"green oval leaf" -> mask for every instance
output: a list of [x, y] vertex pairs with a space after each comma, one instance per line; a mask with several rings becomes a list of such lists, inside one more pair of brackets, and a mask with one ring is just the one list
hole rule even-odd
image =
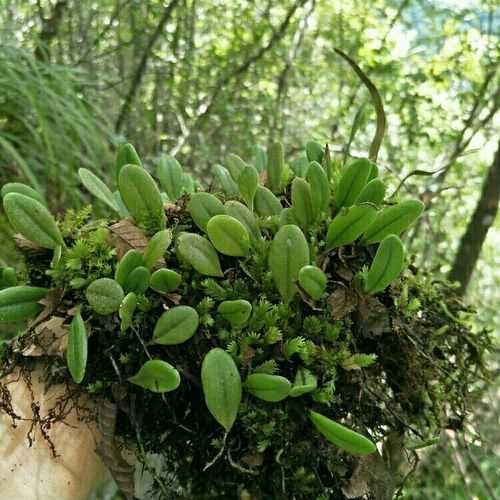
[[255, 167], [259, 173], [263, 172], [263, 171], [267, 170], [267, 154], [264, 148], [259, 145], [255, 145], [253, 148], [253, 153], [254, 163]]
[[136, 165], [126, 165], [120, 170], [119, 181], [119, 191], [125, 205], [137, 224], [144, 228], [149, 235], [165, 228], [165, 216], [162, 198], [155, 182], [148, 172], [143, 168]]
[[269, 188], [273, 193], [277, 193], [281, 192], [283, 171], [284, 169], [284, 153], [283, 146], [279, 141], [270, 145], [267, 154], [268, 159], [267, 170], [267, 184]]
[[218, 348], [214, 348], [208, 352], [203, 361], [201, 371], [202, 385], [206, 404], [210, 412], [218, 423], [222, 425], [227, 433], [231, 429], [237, 417], [242, 394], [241, 381], [240, 375], [237, 367], [231, 356], [225, 350]]
[[295, 173], [295, 176], [305, 178], [306, 176], [309, 165], [309, 162], [306, 156], [307, 155], [300, 155], [291, 162], [290, 165], [291, 170]]
[[131, 248], [122, 258], [118, 264], [115, 271], [115, 279], [122, 287], [125, 286], [126, 281], [131, 272], [138, 267], [145, 266], [144, 256], [137, 250]]
[[153, 341], [158, 344], [167, 345], [176, 345], [185, 342], [194, 335], [198, 327], [199, 321], [199, 317], [197, 312], [194, 308], [187, 306], [176, 306], [162, 314], [156, 323], [153, 335]]
[[39, 192], [27, 185], [22, 183], [13, 182], [4, 184], [0, 192], [2, 198], [10, 193], [18, 193], [32, 198], [44, 205], [46, 205], [45, 200]]
[[106, 184], [89, 170], [84, 168], [79, 168], [78, 174], [83, 184], [89, 192], [104, 203], [109, 207], [118, 213], [120, 213], [120, 208], [113, 194]]
[[400, 275], [404, 262], [404, 248], [400, 239], [394, 235], [389, 235], [381, 242], [369, 270], [366, 274], [364, 286], [366, 292], [372, 294], [382, 291], [395, 279]]
[[47, 288], [27, 286], [14, 286], [0, 291], [0, 322], [13, 322], [25, 320], [40, 312], [44, 307], [38, 302], [45, 297], [49, 291]]
[[329, 250], [352, 243], [370, 226], [377, 216], [377, 211], [372, 205], [360, 205], [341, 209], [341, 210], [332, 221], [329, 225], [326, 240], [326, 249]]
[[220, 304], [217, 309], [218, 313], [222, 315], [233, 327], [242, 327], [246, 325], [250, 316], [252, 309], [252, 305], [248, 301], [241, 299], [235, 300], [225, 301]]
[[319, 164], [321, 164], [323, 158], [323, 154], [324, 154], [322, 145], [315, 141], [311, 141], [306, 144], [306, 152], [307, 158], [309, 162], [316, 162]]
[[147, 247], [144, 251], [144, 262], [146, 267], [150, 269], [155, 265], [157, 261], [163, 257], [166, 251], [170, 245], [172, 240], [171, 232], [167, 229], [165, 229], [156, 233], [151, 239], [148, 243]]
[[292, 181], [292, 190], [291, 195], [293, 215], [302, 229], [307, 230], [313, 223], [315, 219], [315, 215], [313, 207], [311, 187], [307, 181], [301, 178], [297, 177]]
[[210, 219], [207, 225], [207, 233], [213, 245], [220, 253], [234, 257], [239, 256], [244, 256], [248, 253], [250, 246], [250, 237], [245, 227], [236, 219], [228, 215], [216, 215]]
[[311, 189], [313, 210], [316, 219], [320, 213], [328, 211], [330, 199], [330, 184], [326, 172], [320, 164], [314, 161], [308, 167], [306, 178], [310, 185]]
[[309, 296], [315, 300], [320, 299], [325, 290], [327, 282], [327, 278], [324, 272], [316, 266], [310, 265], [306, 265], [299, 270], [298, 279], [300, 285]]
[[154, 272], [151, 277], [150, 284], [151, 288], [160, 292], [167, 293], [172, 291], [176, 289], [180, 285], [182, 278], [180, 274], [175, 271], [168, 269], [163, 268]]
[[135, 312], [137, 305], [137, 295], [133, 292], [129, 292], [124, 298], [120, 305], [119, 310], [119, 317], [121, 321], [121, 331], [123, 332], [127, 330], [131, 326], [134, 312]]
[[281, 376], [262, 373], [256, 373], [249, 375], [244, 383], [244, 388], [254, 396], [268, 402], [278, 402], [283, 400], [289, 395], [291, 388], [291, 384], [289, 380]]
[[246, 229], [253, 243], [257, 246], [262, 244], [263, 240], [258, 223], [253, 213], [243, 204], [237, 201], [227, 201], [224, 206], [227, 214], [238, 220]]
[[184, 173], [181, 165], [175, 158], [169, 155], [163, 154], [160, 158], [157, 164], [157, 173], [161, 186], [166, 193], [168, 197], [172, 202], [176, 202], [182, 195], [184, 186]]
[[124, 293], [122, 288], [115, 280], [107, 278], [101, 278], [92, 282], [88, 287], [85, 293], [88, 302], [91, 308], [97, 313], [101, 315], [108, 315], [117, 312], [124, 297]]
[[367, 245], [380, 242], [389, 234], [393, 234], [398, 236], [410, 226], [420, 215], [424, 208], [424, 204], [418, 200], [408, 200], [382, 210], [364, 233], [361, 243]]
[[299, 223], [298, 222], [294, 216], [294, 213], [292, 208], [291, 207], [287, 207], [282, 210], [280, 215], [279, 218], [279, 226], [281, 227], [285, 225], [292, 224], [296, 225]]
[[3, 199], [4, 208], [10, 223], [14, 230], [20, 233], [35, 244], [45, 248], [55, 249], [59, 245], [64, 246], [64, 242], [58, 227], [54, 219], [48, 210], [38, 201], [28, 196], [18, 193], [12, 192], [5, 195]]
[[165, 361], [157, 360], [150, 360], [145, 362], [143, 366], [139, 370], [136, 375], [128, 378], [128, 381], [143, 388], [155, 393], [164, 393], [174, 391], [179, 387], [181, 379], [178, 371], [171, 365]]
[[238, 195], [238, 187], [234, 180], [232, 179], [231, 175], [227, 169], [221, 165], [215, 165], [214, 170], [215, 177], [216, 183], [226, 196], [230, 197], [234, 197]]
[[226, 156], [226, 166], [233, 180], [236, 182], [246, 166], [247, 166], [246, 162], [241, 159], [238, 155], [232, 153]]
[[309, 248], [306, 240], [300, 228], [294, 225], [286, 225], [281, 227], [275, 236], [271, 244], [269, 256], [269, 265], [275, 284], [285, 303], [289, 302], [293, 297], [297, 290], [295, 282], [297, 280], [300, 269], [309, 263]]
[[11, 267], [7, 267], [3, 269], [2, 268], [0, 275], [1, 276], [0, 283], [0, 287], [4, 288], [9, 287], [13, 287], [17, 285], [17, 274], [15, 268]]
[[305, 394], [316, 390], [317, 386], [317, 378], [312, 372], [307, 369], [303, 367], [299, 367], [296, 374], [289, 396], [292, 397], [298, 397]]
[[209, 193], [203, 192], [192, 194], [188, 205], [188, 209], [191, 216], [196, 225], [203, 231], [206, 232], [206, 227], [209, 220], [216, 215], [225, 214], [224, 204], [215, 196]]
[[68, 337], [68, 343], [66, 355], [67, 365], [72, 378], [76, 384], [81, 383], [84, 377], [86, 369], [88, 352], [88, 338], [85, 325], [81, 316], [78, 312], [72, 320]]
[[331, 442], [340, 448], [354, 454], [358, 454], [362, 455], [372, 453], [376, 451], [376, 446], [371, 440], [360, 434], [351, 430], [344, 426], [316, 412], [310, 411], [310, 418], [317, 430], [322, 434]]
[[117, 181], [118, 181], [121, 170], [125, 165], [129, 164], [136, 165], [142, 168], [142, 163], [133, 145], [129, 143], [123, 143], [119, 148], [117, 153], [117, 157], [115, 167], [115, 172]]
[[379, 176], [379, 171], [378, 166], [374, 163], [372, 163], [370, 173], [368, 177], [368, 182], [372, 181], [374, 179]]
[[341, 177], [335, 193], [334, 200], [335, 207], [338, 209], [344, 206], [352, 206], [367, 183], [372, 167], [372, 163], [366, 159], [361, 159], [353, 162], [347, 167]]
[[255, 210], [260, 217], [270, 217], [273, 215], [279, 215], [282, 209], [281, 202], [270, 190], [263, 186], [257, 186], [257, 190], [255, 193], [255, 197], [253, 202]]
[[126, 293], [130, 292], [134, 292], [138, 295], [142, 295], [148, 289], [151, 275], [149, 270], [145, 267], [141, 266], [134, 269], [127, 277], [125, 284], [123, 288]]
[[357, 204], [368, 202], [376, 205], [380, 205], [384, 199], [386, 190], [386, 186], [384, 182], [378, 178], [374, 178], [374, 179], [368, 182], [361, 192], [359, 196], [356, 201]]
[[209, 240], [197, 234], [191, 233], [182, 233], [178, 236], [177, 243], [177, 250], [181, 258], [187, 262], [197, 271], [202, 274], [209, 276], [219, 277], [223, 276], [218, 255], [215, 249]]
[[259, 181], [258, 174], [257, 170], [252, 166], [246, 166], [243, 170], [238, 178], [237, 182], [240, 194], [243, 199], [250, 210], [253, 210], [253, 206], [255, 194], [258, 186]]

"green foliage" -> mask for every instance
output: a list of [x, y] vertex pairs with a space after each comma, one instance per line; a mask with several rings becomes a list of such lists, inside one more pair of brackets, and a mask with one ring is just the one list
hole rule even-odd
[[116, 157], [115, 168], [116, 181], [118, 182], [121, 170], [124, 166], [129, 164], [134, 165], [141, 167], [143, 166], [141, 161], [133, 145], [129, 143], [124, 143], [119, 146]]
[[207, 232], [210, 239], [216, 250], [225, 255], [236, 257], [246, 256], [250, 247], [250, 238], [245, 226], [236, 219], [228, 215], [216, 215], [210, 219], [207, 225]]
[[3, 199], [3, 205], [10, 223], [15, 230], [41, 247], [53, 249], [59, 245], [64, 245], [63, 239], [54, 219], [48, 210], [40, 202], [33, 198], [19, 193], [12, 192], [5, 195]]
[[120, 207], [112, 193], [105, 183], [89, 170], [80, 167], [78, 174], [83, 184], [89, 192], [100, 200], [117, 213], [120, 213]]
[[[352, 462], [332, 452], [331, 443], [354, 455], [376, 452], [374, 442], [340, 424], [348, 416], [354, 428], [367, 429], [377, 442], [385, 439], [404, 420], [424, 435], [441, 430], [450, 408], [459, 413], [472, 369], [478, 369], [488, 337], [479, 337], [474, 344], [476, 361], [449, 366], [446, 353], [460, 353], [453, 341], [472, 335], [459, 313], [461, 306], [449, 307], [437, 290], [424, 284], [409, 268], [402, 277], [404, 247], [397, 234], [388, 233], [376, 250], [357, 241], [387, 209], [378, 208], [384, 200], [356, 202], [374, 169], [368, 160], [361, 160], [362, 183], [351, 163], [338, 182], [337, 169], [312, 162], [302, 178], [284, 160], [276, 195], [262, 185], [267, 177], [253, 175], [250, 190], [243, 173], [256, 170], [234, 154], [226, 162], [233, 175], [239, 175], [234, 196], [176, 190], [176, 204], [162, 204], [169, 194], [160, 191], [143, 166], [127, 164], [121, 167], [119, 182], [124, 202], [133, 218], [145, 231], [126, 223], [127, 233], [120, 235], [121, 224], [104, 219], [89, 221], [89, 210], [68, 213], [56, 228], [64, 235], [64, 245], [57, 245], [53, 252], [27, 254], [27, 275], [29, 284], [43, 284], [43, 295], [23, 297], [21, 314], [11, 316], [7, 314], [18, 302], [6, 299], [4, 320], [28, 320], [43, 308], [39, 301], [49, 293], [58, 301], [58, 314], [72, 315], [75, 307], [83, 312], [90, 335], [88, 341], [81, 315], [74, 317], [68, 353], [68, 370], [61, 366], [61, 372], [81, 384], [81, 391], [105, 397], [126, 380], [127, 391], [141, 422], [144, 450], [157, 452], [170, 466], [193, 472], [211, 467], [252, 491], [282, 491], [268, 485], [276, 464], [285, 471], [287, 488], [298, 498], [337, 490], [338, 464]], [[135, 424], [124, 414], [117, 432], [127, 440], [137, 440]], [[195, 499], [192, 476], [179, 474], [180, 487]], [[10, 270], [4, 280], [8, 287], [0, 291], [0, 299], [16, 293]], [[308, 155], [328, 163], [328, 154], [310, 145]], [[29, 323], [18, 337], [28, 344], [36, 327]], [[247, 466], [259, 479], [254, 486], [242, 472]], [[373, 234], [402, 228], [392, 220], [388, 228], [379, 226]], [[435, 334], [443, 328], [454, 332], [453, 336]], [[178, 181], [174, 165], [170, 187]], [[317, 481], [312, 466], [320, 470], [321, 481]], [[277, 160], [271, 153], [266, 169]], [[168, 222], [168, 229], [159, 227], [158, 221]], [[372, 398], [372, 390], [386, 399]], [[443, 375], [450, 370], [461, 377]], [[415, 401], [403, 399], [410, 393]]]
[[124, 298], [121, 303], [118, 311], [121, 322], [120, 327], [121, 332], [125, 331], [132, 325], [133, 316], [137, 306], [137, 295], [133, 292], [129, 292]]
[[178, 244], [177, 249], [180, 256], [201, 274], [211, 276], [222, 276], [222, 270], [220, 264], [219, 258], [215, 249], [211, 243], [205, 238], [197, 234], [189, 233], [183, 233], [178, 236], [177, 242]]
[[335, 217], [329, 226], [326, 241], [327, 249], [332, 249], [352, 243], [367, 230], [376, 217], [377, 213], [376, 209], [367, 204], [343, 208]]
[[290, 381], [283, 377], [278, 375], [272, 375], [265, 373], [255, 373], [248, 376], [243, 385], [244, 388], [254, 396], [268, 402], [278, 402], [283, 400], [288, 397], [291, 389], [291, 385]]
[[298, 275], [298, 281], [300, 285], [306, 292], [310, 296], [315, 300], [320, 299], [325, 290], [327, 282], [327, 276], [316, 266], [307, 265], [301, 268]]
[[195, 309], [189, 306], [176, 306], [162, 314], [156, 323], [153, 334], [153, 338], [156, 343], [166, 345], [176, 345], [185, 342], [195, 334], [199, 324], [199, 316]]
[[369, 160], [364, 159], [354, 161], [347, 167], [345, 169], [339, 181], [337, 189], [334, 198], [334, 203], [336, 208], [348, 207], [354, 204], [367, 184], [372, 168], [372, 164]]
[[267, 154], [267, 181], [269, 189], [274, 193], [278, 193], [281, 192], [282, 179], [284, 167], [284, 154], [283, 145], [280, 143], [274, 143], [270, 145]]
[[13, 166], [16, 178], [28, 184], [53, 207], [60, 207], [64, 204], [81, 204], [77, 172], [80, 167], [91, 168], [102, 176], [107, 170], [110, 162], [109, 143], [111, 132], [108, 120], [95, 99], [95, 95], [84, 72], [54, 63], [50, 64], [35, 57], [32, 49], [18, 48], [3, 39], [3, 48], [0, 58], [0, 86], [3, 90], [0, 114], [0, 155], [2, 162], [0, 173], [0, 184], [4, 183], [12, 172], [7, 166]]
[[126, 165], [120, 170], [119, 183], [120, 194], [126, 207], [133, 217], [136, 223], [143, 227], [148, 234], [152, 234], [165, 228], [165, 215], [163, 207], [163, 202], [157, 185], [153, 179], [145, 169], [136, 165]]
[[364, 279], [364, 288], [367, 293], [376, 293], [382, 291], [395, 279], [400, 275], [404, 262], [404, 249], [400, 239], [394, 235], [389, 235], [381, 242], [373, 261]]
[[418, 200], [408, 200], [386, 208], [379, 212], [377, 216], [370, 226], [366, 230], [361, 241], [366, 245], [380, 242], [388, 235], [393, 234], [398, 236], [404, 231], [419, 217], [425, 207], [422, 202]]
[[376, 451], [376, 446], [372, 441], [362, 435], [357, 433], [334, 421], [316, 412], [312, 411], [311, 410], [310, 415], [311, 420], [316, 427], [326, 438], [337, 446], [350, 452], [350, 453], [363, 455], [372, 453]]
[[168, 230], [164, 230], [158, 232], [152, 237], [144, 251], [144, 261], [146, 268], [151, 269], [156, 264], [158, 260], [162, 258], [170, 245], [172, 240], [171, 232]]
[[295, 283], [298, 277], [299, 272], [304, 266], [309, 264], [310, 257], [308, 245], [303, 233], [297, 226], [291, 225], [285, 225], [279, 229], [272, 242], [269, 254], [269, 266], [275, 283], [284, 301], [289, 302], [293, 297], [297, 290]]
[[234, 327], [241, 327], [245, 326], [249, 318], [252, 311], [252, 306], [249, 302], [245, 300], [239, 299], [240, 300], [225, 301], [221, 302], [217, 309], [218, 313], [222, 316]]
[[12, 322], [24, 320], [29, 318], [41, 311], [43, 307], [38, 302], [48, 294], [48, 289], [40, 287], [26, 286], [13, 286], [0, 291], [0, 323], [7, 322]]
[[114, 278], [122, 287], [125, 286], [127, 279], [132, 272], [137, 268], [145, 265], [146, 263], [143, 254], [137, 250], [131, 248], [122, 258], [116, 267], [115, 275]]
[[168, 155], [162, 155], [157, 164], [157, 173], [161, 186], [166, 193], [168, 197], [172, 202], [176, 202], [182, 194], [184, 190], [184, 175], [182, 167], [176, 159]]
[[258, 174], [257, 170], [252, 166], [247, 165], [242, 171], [237, 180], [238, 188], [241, 196], [250, 210], [253, 210], [253, 206], [255, 194], [258, 186], [259, 181]]
[[207, 353], [203, 361], [201, 369], [201, 376], [206, 405], [214, 418], [219, 423], [225, 428], [226, 432], [230, 431], [237, 417], [241, 399], [242, 391], [242, 387], [240, 375], [237, 367], [231, 356], [220, 348], [214, 348]]
[[152, 274], [150, 282], [150, 286], [157, 291], [167, 293], [172, 291], [176, 289], [180, 285], [182, 278], [180, 274], [175, 271], [169, 269], [161, 268], [156, 271]]
[[224, 204], [215, 196], [209, 193], [200, 192], [192, 195], [188, 204], [188, 208], [191, 216], [194, 222], [202, 231], [206, 232], [206, 227], [209, 220], [216, 215], [225, 214]]
[[179, 373], [174, 367], [165, 361], [157, 360], [149, 360], [142, 366], [136, 374], [128, 379], [128, 381], [152, 392], [159, 393], [164, 393], [174, 391], [179, 387], [181, 380]]
[[116, 281], [109, 278], [100, 278], [91, 283], [86, 290], [85, 295], [90, 306], [97, 314], [104, 315], [108, 315], [118, 311], [124, 297], [124, 293], [122, 287]]
[[80, 384], [85, 376], [88, 354], [88, 340], [86, 328], [80, 313], [78, 312], [73, 318], [68, 336], [68, 345], [66, 355], [68, 369], [74, 382]]

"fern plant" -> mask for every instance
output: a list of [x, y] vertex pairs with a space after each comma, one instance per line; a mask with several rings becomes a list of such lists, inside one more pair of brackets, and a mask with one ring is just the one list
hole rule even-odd
[[[147, 463], [149, 453], [161, 456], [166, 474], [155, 475], [154, 491], [177, 498], [344, 498], [353, 471], [367, 454], [378, 467], [391, 468], [376, 451], [397, 433], [403, 451], [405, 438], [428, 440], [448, 425], [449, 419], [465, 419], [464, 398], [489, 341], [486, 333], [473, 334], [460, 316], [464, 306], [452, 298], [448, 284], [430, 283], [410, 265], [400, 238], [425, 208], [419, 200], [385, 200], [385, 184], [376, 164], [368, 159], [353, 160], [344, 168], [330, 158], [328, 147], [313, 142], [306, 145], [308, 167], [296, 172], [286, 164], [282, 144], [272, 144], [267, 153], [260, 149], [258, 163], [230, 155], [224, 166], [218, 164], [214, 189], [202, 192], [174, 158], [165, 157], [156, 165], [157, 183], [128, 143], [120, 149], [116, 165], [117, 190], [113, 190], [88, 169], [79, 170], [84, 187], [114, 212], [108, 219], [87, 220], [89, 214], [71, 213], [57, 222], [33, 191], [20, 184], [5, 184], [2, 189], [4, 209], [20, 241], [30, 240], [26, 276], [18, 276], [6, 267], [0, 276], [0, 322], [18, 325], [18, 336], [3, 347], [3, 370], [30, 361], [16, 354], [33, 340], [33, 326], [53, 315], [65, 318], [68, 341], [65, 361], [47, 354], [45, 359], [52, 372], [78, 385], [80, 391], [99, 395], [114, 403], [118, 418], [117, 435], [137, 451], [137, 461]], [[443, 316], [442, 307], [454, 310]]]

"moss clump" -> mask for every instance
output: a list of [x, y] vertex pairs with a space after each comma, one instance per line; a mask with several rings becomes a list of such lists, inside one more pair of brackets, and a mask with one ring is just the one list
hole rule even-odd
[[[18, 339], [2, 347], [2, 372], [31, 362], [18, 353], [32, 344], [42, 346], [39, 325], [54, 317], [63, 318], [66, 327], [78, 308], [88, 331], [86, 370], [78, 391], [103, 397], [118, 419], [114, 439], [127, 444], [146, 465], [151, 454], [159, 455], [161, 466], [154, 475], [152, 489], [163, 498], [341, 499], [348, 489], [365, 482], [365, 493], [376, 497], [380, 488], [395, 491], [400, 473], [388, 457], [396, 435], [400, 457], [405, 453], [405, 442], [430, 440], [445, 428], [460, 429], [466, 418], [473, 383], [485, 374], [482, 357], [490, 342], [487, 332], [472, 333], [466, 319], [471, 312], [455, 297], [451, 286], [398, 261], [401, 247], [398, 238], [422, 209], [413, 201], [411, 214], [402, 205], [367, 198], [366, 186], [379, 172], [367, 159], [341, 169], [320, 146], [322, 165], [314, 163], [304, 179], [296, 176], [273, 151], [274, 164], [261, 165], [263, 171], [248, 173], [253, 167], [233, 155], [218, 182], [204, 202], [191, 203], [193, 183], [172, 159], [161, 162], [160, 180], [176, 186], [162, 186], [164, 191], [178, 194], [168, 201], [164, 192], [166, 224], [172, 235], [149, 239], [143, 233], [164, 230], [152, 220], [133, 221], [118, 195], [106, 192], [86, 174], [86, 186], [117, 211], [117, 218], [90, 222], [90, 212], [70, 213], [58, 224], [66, 246], [26, 254], [28, 284], [51, 288], [41, 315], [19, 329]], [[243, 397], [237, 401], [237, 419], [227, 433], [218, 422], [217, 412], [207, 410], [200, 374], [204, 357], [214, 348], [223, 348], [235, 364], [243, 385]], [[373, 441], [385, 444], [384, 460], [376, 452], [362, 457], [345, 452], [341, 434], [330, 441], [310, 422], [311, 409]], [[150, 391], [128, 381], [150, 359], [164, 360], [181, 376], [181, 386], [169, 392]], [[115, 286], [126, 299], [118, 311], [108, 314], [87, 302], [85, 291], [93, 282], [96, 296], [113, 291], [95, 289], [102, 278], [117, 279]], [[46, 352], [41, 353], [54, 380], [71, 381], [65, 360]], [[179, 274], [172, 288], [152, 289], [150, 276], [164, 267]], [[190, 312], [172, 324], [158, 319], [181, 305]], [[264, 386], [255, 391], [245, 385], [249, 375], [266, 374]], [[369, 230], [387, 245], [363, 245], [362, 234]], [[179, 236], [193, 234], [191, 246], [178, 246]], [[146, 263], [142, 254], [155, 255], [161, 243], [158, 261]], [[11, 414], [7, 394], [3, 392], [1, 409]], [[388, 232], [385, 228], [391, 213], [399, 215]], [[366, 280], [383, 290], [368, 294]], [[183, 341], [165, 343], [158, 338], [170, 335]], [[194, 327], [196, 332], [185, 341], [183, 330]], [[274, 193], [264, 186], [271, 171]], [[218, 216], [215, 232], [207, 222]], [[310, 188], [321, 184], [321, 196]], [[394, 478], [394, 485], [385, 481], [386, 474]], [[116, 462], [107, 463], [113, 473]]]

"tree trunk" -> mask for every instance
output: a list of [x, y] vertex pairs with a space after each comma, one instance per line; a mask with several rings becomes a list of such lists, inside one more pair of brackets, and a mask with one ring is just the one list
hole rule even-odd
[[458, 281], [460, 285], [459, 291], [462, 296], [465, 293], [477, 261], [480, 255], [482, 246], [490, 228], [494, 223], [497, 214], [500, 197], [500, 140], [493, 162], [488, 171], [483, 185], [481, 194], [475, 210], [460, 243], [453, 265], [448, 277], [452, 281]]
[[62, 21], [63, 13], [67, 5], [67, 0], [59, 0], [54, 6], [48, 18], [43, 18], [43, 13], [39, 4], [39, 14], [41, 18], [42, 26], [34, 53], [36, 59], [44, 61], [50, 61], [50, 45], [52, 41], [57, 35]]
[[123, 104], [120, 110], [115, 126], [115, 131], [120, 132], [124, 124], [127, 119], [134, 99], [139, 88], [147, 68], [148, 63], [153, 51], [154, 46], [162, 33], [167, 22], [170, 18], [173, 10], [179, 1], [180, 0], [172, 0], [166, 8], [156, 28], [148, 42], [138, 66], [133, 76], [129, 91], [126, 96]]

